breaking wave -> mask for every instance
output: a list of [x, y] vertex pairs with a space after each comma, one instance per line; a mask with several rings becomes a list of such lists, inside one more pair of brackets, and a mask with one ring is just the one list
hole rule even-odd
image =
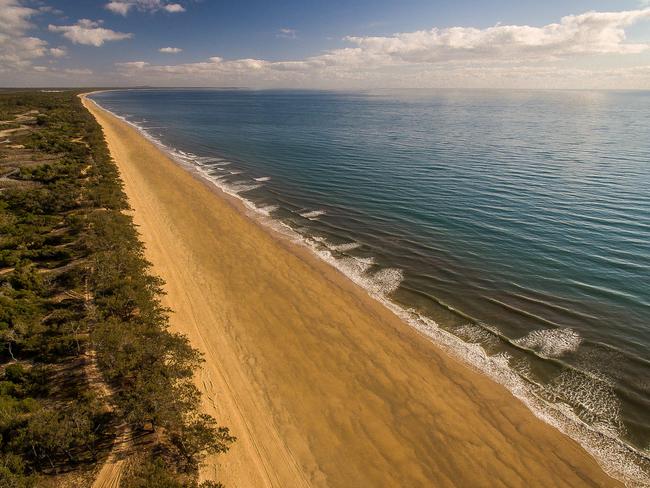
[[327, 212], [324, 210], [315, 210], [311, 211], [308, 211], [300, 213], [299, 215], [304, 218], [311, 220], [313, 220], [325, 214]]
[[566, 329], [544, 329], [532, 331], [527, 335], [519, 339], [513, 340], [513, 343], [522, 347], [532, 349], [544, 356], [551, 358], [559, 357], [567, 353], [576, 351], [582, 342], [581, 336], [574, 330], [568, 328]]

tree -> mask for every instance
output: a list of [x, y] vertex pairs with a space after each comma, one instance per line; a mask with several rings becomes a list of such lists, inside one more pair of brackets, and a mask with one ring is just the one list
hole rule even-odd
[[178, 429], [170, 433], [170, 440], [176, 450], [175, 454], [180, 458], [178, 462], [179, 466], [188, 471], [197, 469], [199, 464], [206, 455], [226, 452], [229, 448], [230, 444], [236, 440], [230, 433], [228, 428], [219, 426], [214, 418], [206, 414], [193, 414], [179, 425]]

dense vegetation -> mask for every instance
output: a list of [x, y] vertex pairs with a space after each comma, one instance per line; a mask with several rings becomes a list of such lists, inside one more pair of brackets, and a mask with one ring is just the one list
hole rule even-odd
[[0, 93], [0, 187], [0, 487], [27, 487], [72, 479], [68, 474], [77, 473], [82, 487], [88, 484], [118, 439], [131, 446], [125, 452], [131, 461], [120, 485], [126, 487], [197, 487], [197, 468], [205, 454], [225, 451], [234, 438], [211, 417], [198, 413], [199, 393], [191, 379], [202, 358], [184, 337], [168, 330], [168, 312], [161, 304], [161, 280], [151, 275], [131, 219], [125, 212], [128, 208], [115, 165], [111, 160], [99, 125], [83, 107], [74, 92], [46, 93], [36, 91]]

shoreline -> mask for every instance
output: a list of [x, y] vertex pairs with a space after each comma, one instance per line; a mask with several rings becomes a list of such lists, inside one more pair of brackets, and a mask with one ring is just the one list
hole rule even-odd
[[[257, 225], [277, 239], [279, 244], [284, 245], [290, 240], [290, 246], [297, 246], [308, 251], [311, 256], [321, 260], [360, 287], [370, 296], [419, 333], [462, 364], [477, 371], [503, 386], [538, 418], [580, 444], [596, 460], [603, 470], [611, 476], [632, 486], [650, 486], [650, 460], [648, 453], [629, 443], [610, 430], [607, 425], [589, 424], [580, 419], [571, 408], [558, 401], [554, 403], [542, 397], [537, 390], [545, 387], [519, 375], [500, 354], [489, 356], [480, 345], [467, 342], [441, 327], [428, 317], [393, 300], [382, 290], [377, 291], [373, 278], [350, 266], [333, 253], [339, 245], [330, 246], [321, 240], [304, 235], [270, 214], [277, 206], [257, 206], [255, 202], [241, 195], [242, 189], [214, 178], [203, 166], [203, 159], [213, 160], [213, 157], [200, 157], [169, 146], [138, 125], [102, 107], [92, 100], [94, 104], [131, 127], [189, 173], [202, 184], [206, 186], [220, 198], [224, 198]], [[381, 268], [377, 275], [383, 272], [402, 272], [397, 268]], [[506, 337], [501, 338], [517, 349], [522, 347]], [[452, 309], [456, 313], [465, 316], [460, 310]], [[474, 318], [466, 316], [468, 320], [476, 322]], [[254, 178], [255, 183], [265, 180]], [[354, 241], [344, 246], [358, 244]]]
[[[266, 254], [292, 272], [291, 264], [301, 269], [297, 277], [260, 275], [271, 293], [276, 285], [292, 285], [293, 290], [309, 291], [322, 290], [309, 303], [295, 293], [284, 300], [305, 314], [321, 315], [319, 323], [325, 331], [312, 331], [301, 317], [282, 329], [289, 335], [317, 341], [311, 345], [294, 344], [304, 354], [267, 373], [277, 391], [271, 390], [255, 367], [237, 373], [240, 384], [232, 380], [237, 364], [224, 365], [227, 386], [236, 384], [234, 390], [247, 386], [266, 396], [266, 405], [239, 420], [249, 422], [254, 415], [273, 419], [276, 440], [285, 450], [294, 478], [287, 486], [301, 486], [297, 483], [340, 486], [353, 475], [361, 482], [386, 486], [410, 479], [414, 486], [434, 482], [440, 486], [484, 481], [513, 485], [543, 481], [539, 486], [565, 485], [616, 484], [601, 472], [592, 458], [575, 442], [536, 417], [506, 389], [449, 356], [383, 306], [333, 268], [304, 249], [274, 235], [245, 215], [243, 203], [221, 193], [187, 172], [129, 125], [86, 105], [104, 128], [112, 153], [117, 162], [154, 270], [167, 281], [168, 304], [177, 311], [171, 322], [177, 324], [178, 302], [192, 301], [192, 277], [182, 277], [183, 270], [173, 269], [175, 258], [160, 235], [176, 241], [175, 250], [189, 250], [188, 264], [204, 265], [198, 254], [210, 261], [212, 248], [199, 252], [186, 231], [192, 226], [181, 219], [218, 225], [223, 218], [243, 230], [252, 249], [230, 249], [210, 226], [199, 233], [216, 248], [228, 249], [234, 258], [224, 266], [232, 272], [252, 273], [241, 257], [255, 257], [254, 247], [263, 241]], [[329, 371], [310, 371], [299, 379], [308, 397], [325, 402], [327, 412], [338, 410], [328, 395], [335, 394], [340, 402], [351, 401], [339, 413], [341, 423], [353, 422], [355, 436], [331, 430], [333, 419], [313, 419], [299, 406], [294, 405], [283, 381], [293, 382], [291, 371], [297, 366], [308, 367], [312, 355], [331, 361], [336, 358], [353, 358], [356, 352], [365, 360], [348, 368], [333, 362]], [[260, 341], [235, 318], [231, 324], [215, 310], [204, 310], [233, 339], [228, 348], [274, 368]], [[190, 201], [173, 203], [160, 187], [167, 178], [192, 188], [214, 215]], [[359, 466], [377, 467], [372, 473], [353, 472], [339, 482], [335, 479], [343, 461]], [[181, 328], [198, 348], [208, 351], [214, 345], [202, 329], [192, 331], [205, 344], [197, 344], [186, 329]], [[258, 466], [275, 471], [279, 465], [258, 451]], [[200, 305], [206, 309], [216, 309], [234, 299], [221, 288], [221, 302]], [[360, 398], [342, 394], [352, 392], [368, 401], [378, 401], [378, 412], [368, 412]], [[341, 380], [341, 384], [318, 390], [313, 380]], [[152, 160], [134, 164], [128, 154], [139, 151]], [[347, 453], [343, 456], [327, 453], [327, 439]], [[192, 269], [216, 289], [220, 288], [210, 273]], [[174, 209], [178, 219], [165, 212], [157, 216], [158, 228], [142, 219]], [[264, 325], [277, 325], [285, 315], [263, 318]], [[282, 344], [272, 345], [276, 354], [291, 353]], [[250, 424], [251, 443], [257, 442], [258, 428]], [[336, 309], [330, 302], [346, 303], [353, 311]], [[222, 364], [211, 364], [211, 374], [218, 374]], [[323, 312], [338, 319], [332, 328]], [[387, 453], [377, 446], [390, 445], [396, 452]], [[241, 289], [243, 300], [256, 287]], [[211, 270], [230, 279], [217, 264]], [[330, 348], [325, 355], [319, 350], [324, 340]], [[144, 149], [129, 148], [127, 138]], [[277, 341], [282, 338], [267, 334], [263, 338]], [[201, 208], [201, 216], [186, 210]], [[239, 429], [226, 422], [241, 439]], [[469, 454], [477, 450], [489, 458]], [[239, 479], [231, 484], [250, 486]], [[420, 406], [415, 415], [410, 403]], [[354, 337], [354, 341], [342, 341], [340, 337]], [[232, 315], [252, 313], [231, 310]], [[184, 188], [167, 189], [182, 194]], [[447, 397], [441, 400], [439, 391], [447, 392]], [[412, 415], [398, 415], [400, 408]], [[269, 475], [265, 485], [274, 487]], [[140, 167], [139, 173], [125, 162]], [[350, 406], [364, 411], [362, 416]], [[170, 225], [180, 233], [169, 232]], [[346, 380], [357, 383], [346, 387]], [[260, 317], [251, 317], [257, 325]], [[185, 207], [185, 214], [175, 207]]]

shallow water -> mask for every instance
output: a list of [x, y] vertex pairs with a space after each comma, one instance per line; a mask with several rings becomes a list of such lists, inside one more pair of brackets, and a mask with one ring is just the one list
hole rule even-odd
[[650, 92], [514, 91], [412, 91], [356, 93], [226, 90], [145, 90], [104, 92], [93, 96], [100, 104], [138, 126], [171, 149], [180, 161], [193, 165], [214, 182], [300, 234], [312, 248], [378, 297], [387, 297], [426, 334], [431, 323], [468, 344], [478, 344], [483, 355], [513, 372], [539, 401], [570, 406], [572, 413], [604, 435], [619, 439], [648, 454], [650, 438]]

